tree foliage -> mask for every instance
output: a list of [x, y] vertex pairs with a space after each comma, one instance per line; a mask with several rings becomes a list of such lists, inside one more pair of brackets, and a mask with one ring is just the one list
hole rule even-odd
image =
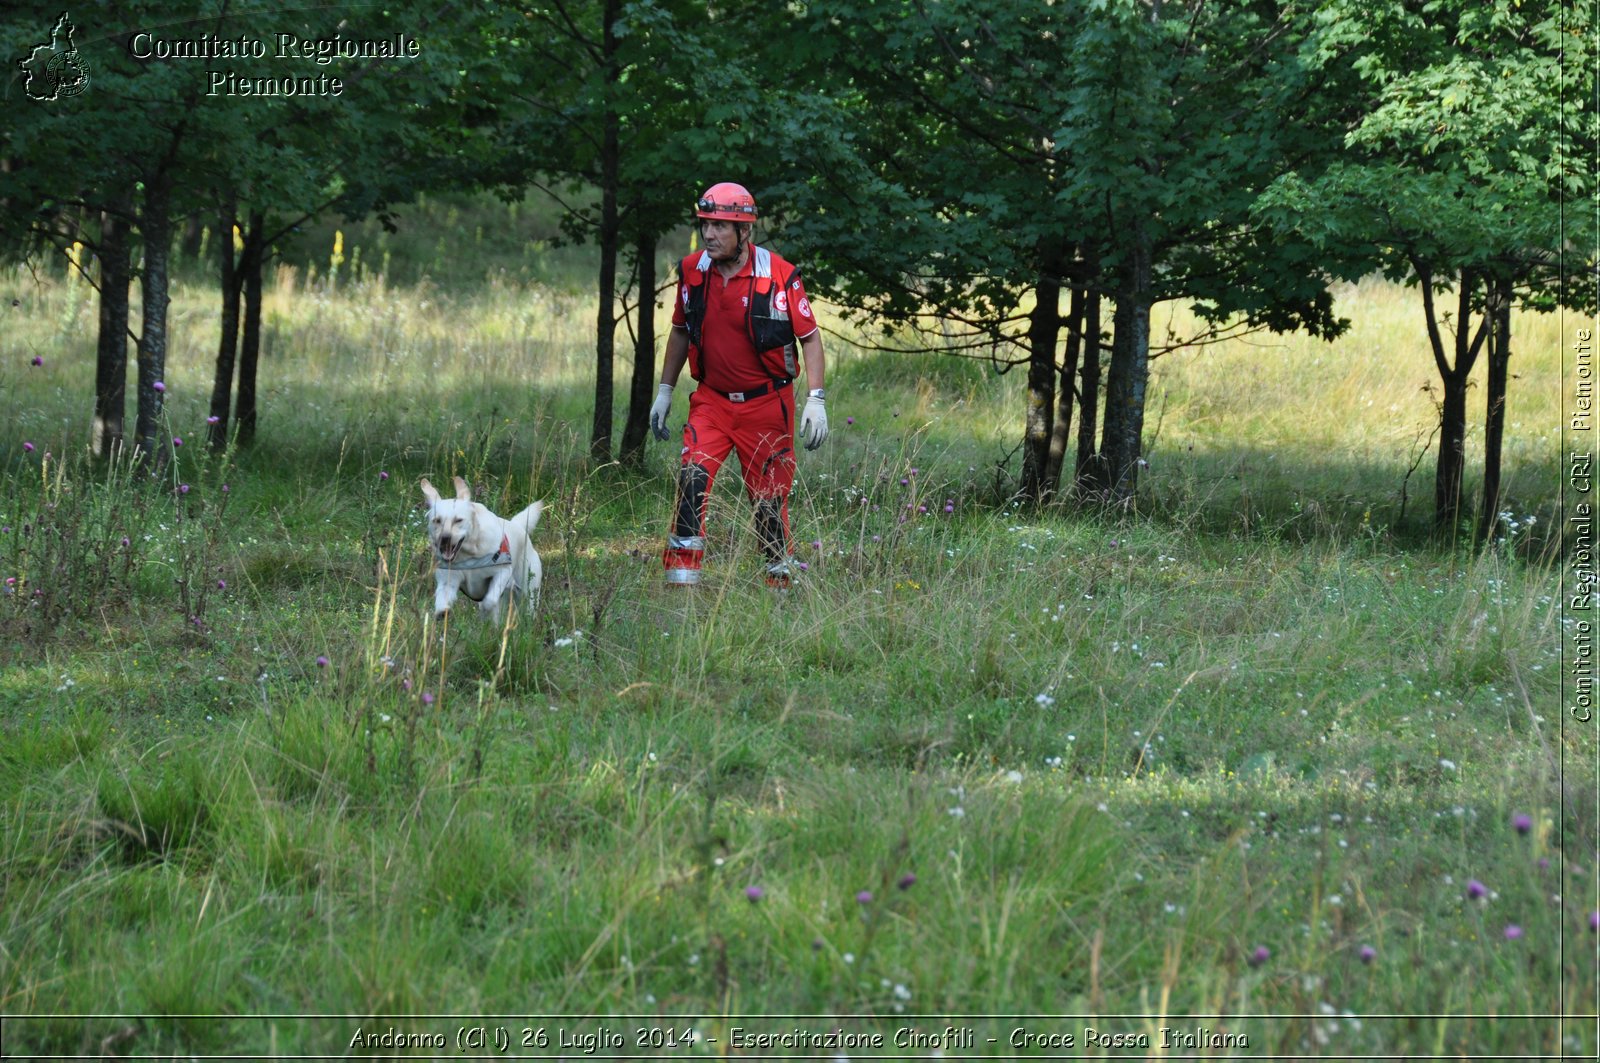
[[[84, 13], [74, 39], [90, 78], [80, 94], [56, 100], [11, 99], [0, 127], [0, 155], [8, 179], [0, 201], [0, 239], [13, 255], [85, 242], [96, 251], [130, 225], [135, 242], [130, 261], [145, 294], [140, 331], [136, 442], [146, 453], [157, 454], [165, 369], [167, 258], [174, 221], [195, 213], [211, 219], [253, 217], [233, 280], [241, 286], [258, 271], [269, 248], [289, 227], [330, 208], [353, 216], [410, 199], [419, 191], [458, 178], [462, 56], [445, 43], [469, 42], [470, 19], [454, 25], [452, 33], [432, 36], [450, 6], [420, 0], [364, 10], [357, 21], [329, 8], [286, 10], [259, 0], [182, 6], [136, 2]], [[325, 42], [386, 40], [401, 32], [430, 40], [416, 55], [390, 58], [307, 53]], [[51, 26], [58, 10], [29, 4], [0, 21], [0, 42], [14, 55]], [[214, 410], [224, 434], [232, 359], [221, 349]], [[121, 343], [103, 335], [101, 375], [108, 389], [116, 384]], [[99, 393], [97, 417], [110, 424], [120, 401], [112, 391]], [[253, 381], [241, 383], [241, 419], [253, 425]], [[219, 49], [217, 41], [259, 43], [260, 58]], [[228, 231], [216, 240], [222, 254], [234, 254]], [[112, 330], [120, 318], [114, 306], [101, 320]], [[114, 283], [101, 298], [127, 302]], [[285, 54], [280, 33], [298, 42]], [[336, 77], [343, 92], [326, 89]]]
[[[1316, 92], [1294, 49], [1307, 30], [1292, 4], [1039, 4], [986, 0], [888, 5], [832, 0], [810, 5], [811, 69], [842, 69], [828, 92], [822, 79], [807, 83], [796, 102], [816, 131], [792, 162], [797, 175], [785, 191], [805, 220], [794, 223], [826, 282], [851, 306], [892, 333], [925, 322], [948, 349], [951, 322], [963, 327], [957, 347], [985, 351], [1002, 363], [1030, 362], [1029, 416], [1050, 410], [1059, 331], [1038, 320], [1039, 294], [1077, 289], [1114, 300], [1118, 309], [1099, 490], [1119, 499], [1130, 497], [1138, 465], [1151, 305], [1169, 299], [1192, 299], [1215, 328], [1305, 329], [1324, 337], [1339, 332], [1319, 266], [1305, 248], [1264, 239], [1250, 209], [1256, 194], [1321, 143], [1301, 115]], [[1047, 416], [1029, 423], [1023, 494], [1040, 498], [1056, 486], [1027, 473], [1051, 432]], [[800, 168], [812, 149], [822, 154], [808, 172]]]
[[1462, 514], [1468, 376], [1485, 350], [1491, 356], [1488, 470], [1481, 534], [1489, 534], [1497, 514], [1499, 425], [1505, 413], [1505, 360], [1510, 357], [1509, 312], [1512, 301], [1532, 310], [1594, 310], [1594, 31], [1585, 9], [1553, 2], [1449, 0], [1401, 5], [1371, 5], [1353, 1], [1324, 4], [1305, 50], [1308, 68], [1329, 71], [1353, 87], [1341, 150], [1281, 177], [1261, 198], [1257, 212], [1287, 238], [1306, 241], [1324, 257], [1330, 273], [1353, 279], [1375, 269], [1420, 288], [1423, 324], [1442, 384], [1439, 443], [1435, 477], [1435, 522], [1451, 530]]

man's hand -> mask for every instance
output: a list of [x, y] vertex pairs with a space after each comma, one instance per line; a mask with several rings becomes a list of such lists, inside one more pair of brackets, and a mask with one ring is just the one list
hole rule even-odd
[[669, 437], [667, 422], [670, 413], [674, 385], [662, 383], [658, 387], [658, 394], [649, 412], [649, 422], [653, 433], [658, 441], [666, 441]]
[[828, 436], [828, 422], [822, 389], [814, 389], [809, 393], [800, 422], [800, 433], [807, 450], [816, 450]]

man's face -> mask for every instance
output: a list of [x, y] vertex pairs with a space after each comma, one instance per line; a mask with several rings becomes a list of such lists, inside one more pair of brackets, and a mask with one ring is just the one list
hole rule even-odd
[[737, 257], [739, 245], [738, 233], [739, 223], [724, 220], [700, 219], [701, 240], [706, 250], [714, 260], [727, 261]]

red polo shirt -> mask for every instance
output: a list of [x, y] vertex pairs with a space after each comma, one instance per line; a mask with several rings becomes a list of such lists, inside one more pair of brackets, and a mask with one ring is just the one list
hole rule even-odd
[[[691, 343], [689, 358], [691, 377], [723, 393], [747, 391], [771, 383], [772, 376], [762, 368], [762, 360], [773, 375], [785, 376], [781, 347], [758, 354], [746, 330], [746, 312], [755, 287], [753, 245], [745, 263], [733, 277], [725, 279], [714, 263], [706, 272], [706, 318], [702, 330], [703, 352]], [[773, 285], [783, 278], [789, 280], [783, 289], [773, 291], [774, 308], [787, 308], [797, 341], [811, 335], [818, 327], [798, 272], [776, 254], [772, 255]], [[698, 264], [701, 253], [696, 251], [683, 260], [672, 322], [675, 328], [686, 328], [687, 287], [684, 280]]]

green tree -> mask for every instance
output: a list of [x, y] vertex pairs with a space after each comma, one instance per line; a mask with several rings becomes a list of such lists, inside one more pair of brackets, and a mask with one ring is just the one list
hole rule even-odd
[[[483, 115], [476, 111], [475, 77], [495, 60], [482, 45], [487, 26], [480, 13], [464, 14], [437, 0], [411, 0], [361, 12], [357, 20], [334, 8], [286, 12], [271, 4], [238, 13], [234, 31], [259, 39], [290, 31], [306, 42], [418, 42], [414, 53], [341, 56], [318, 70], [335, 72], [343, 88], [338, 96], [296, 95], [262, 98], [233, 124], [229, 141], [212, 144], [213, 201], [223, 206], [222, 232], [231, 232], [230, 218], [244, 219], [241, 247], [235, 252], [232, 239], [222, 239], [224, 326], [212, 392], [212, 443], [219, 447], [228, 437], [228, 397], [233, 355], [237, 351], [238, 375], [234, 414], [239, 441], [250, 443], [257, 428], [256, 379], [260, 342], [262, 272], [276, 245], [295, 228], [328, 211], [354, 221], [375, 212], [392, 226], [396, 208], [426, 191], [474, 186], [483, 180]], [[227, 305], [243, 296], [237, 348], [228, 326]], [[254, 66], [240, 64], [240, 72], [264, 77], [285, 72], [280, 61]]]
[[[1058, 489], [1074, 373], [1099, 375], [1101, 297], [1116, 306], [1100, 447], [1081, 449], [1077, 480], [1084, 493], [1124, 502], [1133, 498], [1141, 455], [1152, 305], [1171, 299], [1197, 299], [1212, 333], [1261, 328], [1338, 332], [1323, 278], [1303, 249], [1263, 240], [1248, 210], [1257, 193], [1319, 143], [1299, 116], [1317, 93], [1294, 53], [1303, 28], [1290, 4], [1205, 5], [1114, 2], [1085, 6], [977, 0], [886, 6], [847, 0], [813, 3], [805, 67], [818, 71], [797, 104], [815, 131], [789, 163], [797, 169], [815, 155], [813, 171], [786, 190], [796, 213], [795, 230], [840, 300], [895, 332], [925, 324], [942, 339], [960, 328], [960, 342], [929, 344], [937, 349], [987, 350], [1000, 364], [1028, 364], [1020, 493], [1046, 499]], [[1061, 313], [1061, 292], [1075, 292], [1071, 310]], [[1099, 384], [1083, 386], [1086, 402]]]
[[[411, 198], [418, 190], [462, 178], [462, 70], [482, 55], [471, 35], [481, 24], [451, 13], [450, 4], [418, 1], [363, 11], [356, 19], [326, 8], [290, 12], [258, 0], [180, 8], [136, 3], [97, 13], [75, 36], [91, 82], [80, 95], [54, 101], [20, 101], [0, 127], [0, 157], [12, 175], [0, 204], [0, 237], [9, 248], [86, 239], [102, 258], [101, 333], [96, 392], [96, 440], [103, 453], [116, 446], [121, 436], [128, 273], [136, 273], [143, 288], [136, 437], [145, 453], [158, 453], [157, 429], [165, 384], [166, 305], [173, 218], [201, 213], [217, 219], [222, 325], [211, 402], [213, 445], [227, 439], [230, 391], [237, 357], [240, 383], [235, 414], [241, 439], [248, 441], [256, 426], [255, 371], [259, 346], [261, 270], [272, 246], [289, 228], [328, 208], [353, 216]], [[263, 57], [164, 58], [156, 41], [259, 41]], [[402, 32], [429, 42], [416, 56], [328, 54], [353, 42], [389, 41]], [[23, 41], [53, 21], [37, 10], [9, 15], [0, 27], [4, 42]], [[243, 248], [236, 254], [231, 233], [243, 217]], [[294, 34], [297, 45], [281, 56], [279, 34]]]
[[[532, 183], [554, 193], [565, 205], [564, 230], [572, 240], [595, 240], [598, 250], [594, 409], [590, 433], [591, 456], [608, 461], [613, 451], [615, 327], [628, 316], [628, 291], [634, 292], [635, 352], [621, 456], [635, 463], [643, 453], [649, 403], [653, 397], [655, 258], [661, 236], [682, 226], [698, 189], [696, 170], [736, 156], [720, 147], [706, 156], [704, 130], [717, 124], [707, 102], [726, 86], [713, 88], [702, 79], [719, 16], [687, 0], [556, 0], [550, 3], [501, 5], [496, 12], [502, 69], [484, 73], [494, 100], [497, 156], [488, 166], [493, 181], [512, 197]], [[632, 254], [631, 282], [624, 280], [618, 266], [626, 248]]]
[[1418, 286], [1423, 323], [1441, 384], [1433, 518], [1441, 530], [1455, 530], [1462, 515], [1469, 376], [1488, 352], [1485, 481], [1479, 534], [1491, 535], [1500, 507], [1500, 449], [1507, 398], [1511, 308], [1594, 310], [1594, 227], [1595, 33], [1587, 8], [1551, 2], [1453, 0], [1388, 6], [1349, 2], [1323, 5], [1317, 32], [1306, 45], [1307, 64], [1357, 88], [1355, 114], [1338, 157], [1284, 176], [1263, 196], [1258, 211], [1281, 231], [1309, 239], [1323, 252], [1329, 269], [1351, 279], [1374, 269]]

